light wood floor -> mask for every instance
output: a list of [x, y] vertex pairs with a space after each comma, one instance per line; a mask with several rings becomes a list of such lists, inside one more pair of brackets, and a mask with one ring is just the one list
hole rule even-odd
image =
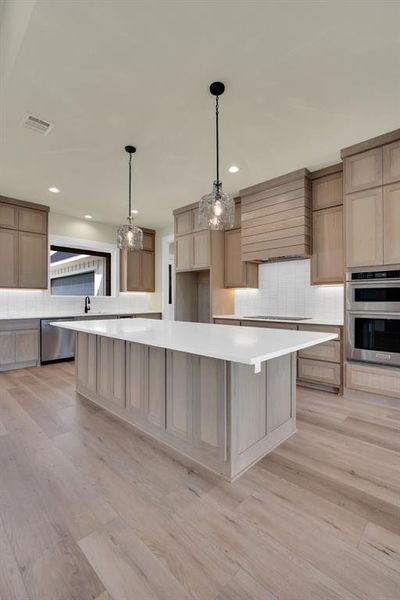
[[273, 600], [325, 600], [343, 599], [400, 600], [400, 410], [341, 400], [328, 394], [298, 389], [298, 433], [232, 485], [177, 460], [134, 432], [130, 427], [74, 394], [73, 364], [63, 364], [0, 374], [0, 600]]

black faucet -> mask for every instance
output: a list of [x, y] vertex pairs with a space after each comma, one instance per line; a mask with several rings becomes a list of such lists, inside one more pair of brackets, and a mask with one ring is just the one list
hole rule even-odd
[[85, 298], [85, 305], [84, 309], [85, 313], [88, 313], [90, 310], [90, 298], [91, 297], [87, 296]]

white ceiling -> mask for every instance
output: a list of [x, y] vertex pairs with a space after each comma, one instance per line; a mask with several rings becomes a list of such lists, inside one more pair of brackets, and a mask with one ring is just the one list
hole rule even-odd
[[[213, 102], [207, 87], [214, 79], [226, 82], [226, 93], [221, 99], [222, 174], [225, 190], [231, 192], [301, 167], [317, 168], [339, 161], [339, 148], [400, 127], [400, 1], [301, 1], [287, 2], [239, 0], [99, 0], [26, 0], [23, 14], [17, 13], [18, 2], [10, 3], [16, 12], [3, 21], [3, 86], [0, 161], [0, 194], [47, 204], [55, 211], [78, 217], [91, 214], [94, 220], [116, 224], [124, 222], [127, 211], [127, 156], [122, 148], [128, 143], [136, 145], [134, 184], [134, 203], [139, 210], [138, 223], [157, 228], [171, 223], [173, 208], [198, 200], [201, 195], [209, 192], [214, 175], [214, 125]], [[54, 128], [46, 138], [20, 126], [26, 111], [56, 123]], [[234, 163], [241, 169], [235, 176], [226, 171]], [[51, 185], [62, 189], [56, 196], [47, 191]]]

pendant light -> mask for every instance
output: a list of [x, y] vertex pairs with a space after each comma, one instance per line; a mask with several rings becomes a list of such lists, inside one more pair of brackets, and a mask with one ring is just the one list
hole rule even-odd
[[216, 125], [216, 179], [213, 184], [213, 189], [211, 193], [204, 196], [200, 199], [199, 208], [199, 226], [213, 230], [218, 230], [231, 229], [234, 225], [234, 201], [232, 197], [222, 191], [222, 183], [219, 177], [219, 97], [225, 92], [225, 85], [221, 82], [215, 82], [210, 85], [209, 91], [216, 99], [215, 109]]
[[143, 247], [143, 231], [134, 224], [134, 220], [132, 217], [132, 156], [136, 151], [136, 147], [130, 145], [125, 146], [125, 150], [129, 155], [129, 211], [127, 220], [129, 225], [123, 225], [118, 228], [117, 235], [117, 242], [118, 248], [122, 250], [137, 251], [141, 250]]

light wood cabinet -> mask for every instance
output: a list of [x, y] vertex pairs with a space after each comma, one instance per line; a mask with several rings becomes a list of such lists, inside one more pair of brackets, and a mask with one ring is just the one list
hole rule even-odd
[[313, 359], [317, 360], [337, 363], [341, 363], [341, 345], [339, 341], [334, 340], [319, 344], [315, 346], [298, 351], [298, 356], [302, 358]]
[[17, 331], [15, 335], [16, 335], [16, 340], [15, 344], [16, 350], [16, 363], [25, 363], [33, 361], [39, 361], [39, 330], [28, 330], [26, 331]]
[[384, 264], [400, 264], [400, 182], [383, 187], [383, 242], [384, 246], [383, 251]]
[[184, 270], [188, 270], [192, 268], [193, 262], [193, 239], [192, 234], [188, 234], [183, 236], [176, 238], [175, 245], [175, 267], [177, 271]]
[[298, 378], [304, 380], [320, 383], [331, 386], [339, 387], [341, 384], [341, 365], [339, 364], [323, 361], [311, 360], [303, 358], [299, 358], [298, 363]]
[[342, 167], [341, 169], [334, 173], [324, 176], [317, 177], [312, 180], [312, 207], [313, 211], [320, 210], [341, 205], [343, 204], [343, 178]]
[[381, 186], [383, 183], [383, 154], [381, 146], [367, 151], [344, 158], [344, 189], [346, 194]]
[[47, 235], [48, 207], [38, 205], [0, 196], [0, 287], [17, 288], [48, 289], [48, 239]]
[[145, 421], [161, 430], [165, 430], [165, 350], [162, 348], [157, 348], [129, 342], [126, 346], [126, 409], [140, 421]]
[[15, 356], [16, 358], [16, 337], [15, 332], [1, 331], [0, 334], [0, 367], [16, 363]]
[[167, 431], [175, 437], [183, 440], [188, 443], [193, 444], [193, 384], [195, 356], [186, 353], [171, 351], [167, 351], [167, 408], [166, 423]]
[[342, 205], [315, 211], [313, 211], [313, 246], [311, 262], [311, 283], [320, 285], [324, 284], [343, 283], [344, 277], [344, 251], [343, 228], [343, 207]]
[[283, 322], [258, 321], [251, 320], [241, 320], [241, 326], [250, 327], [258, 327], [278, 329], [297, 330], [298, 326], [294, 324]]
[[225, 287], [230, 288], [241, 288], [245, 287], [258, 288], [258, 264], [242, 261], [241, 248], [241, 229], [232, 229], [225, 232]]
[[240, 320], [232, 319], [214, 319], [214, 324], [219, 324], [235, 326], [239, 326], [241, 325], [241, 321]]
[[18, 230], [0, 228], [0, 287], [13, 288], [18, 288]]
[[210, 234], [208, 230], [204, 230], [193, 233], [192, 240], [193, 238], [193, 268], [208, 268], [210, 265]]
[[80, 387], [91, 392], [96, 392], [97, 388], [97, 336], [80, 332], [76, 334], [76, 375], [77, 381]]
[[29, 208], [23, 208], [19, 207], [18, 210], [18, 229], [21, 231], [36, 233], [46, 235], [47, 233], [47, 213], [43, 211]]
[[193, 231], [193, 209], [189, 209], [175, 214], [175, 236], [178, 236], [190, 233]]
[[125, 390], [124, 386], [125, 374], [125, 342], [121, 340], [116, 340], [109, 338], [97, 336], [97, 392], [107, 404], [125, 407]]
[[11, 229], [18, 229], [18, 207], [11, 204], [5, 203], [0, 201], [0, 227], [3, 227]]
[[18, 280], [20, 288], [47, 289], [48, 285], [48, 237], [44, 235], [19, 231], [18, 248]]
[[346, 266], [351, 267], [380, 265], [384, 264], [383, 245], [383, 210], [382, 187], [345, 195], [344, 215], [345, 219], [345, 228]]
[[151, 292], [155, 292], [155, 230], [143, 229], [143, 249], [139, 251], [134, 251], [120, 250], [120, 291], [125, 292], [130, 291]]
[[392, 183], [400, 181], [400, 141], [396, 141], [383, 147], [383, 183], [386, 184]]
[[400, 398], [400, 374], [398, 368], [382, 367], [371, 365], [347, 362], [346, 365], [346, 387], [357, 390], [391, 397]]

